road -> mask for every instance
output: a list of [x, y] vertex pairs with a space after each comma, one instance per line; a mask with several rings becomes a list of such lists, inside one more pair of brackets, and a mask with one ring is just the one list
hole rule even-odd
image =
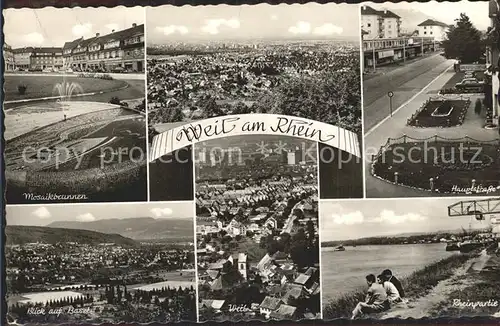
[[376, 76], [363, 81], [364, 128], [365, 133], [369, 131], [378, 123], [390, 114], [389, 99], [387, 94], [390, 90], [394, 93], [393, 102], [393, 109], [397, 108], [416, 94], [425, 86], [452, 64], [451, 61], [447, 60], [439, 54], [436, 54], [417, 61], [412, 62], [407, 65], [397, 68], [382, 75]]

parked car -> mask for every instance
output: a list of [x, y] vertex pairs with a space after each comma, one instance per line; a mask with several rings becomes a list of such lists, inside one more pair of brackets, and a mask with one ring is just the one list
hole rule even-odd
[[483, 91], [484, 89], [484, 81], [481, 81], [475, 78], [464, 78], [463, 80], [455, 85], [455, 88], [466, 92], [470, 92]]
[[464, 79], [471, 78], [476, 78], [476, 73], [473, 71], [466, 71], [464, 77]]
[[113, 68], [112, 67], [111, 72], [116, 73], [121, 73], [125, 72], [125, 69], [122, 67], [118, 66]]

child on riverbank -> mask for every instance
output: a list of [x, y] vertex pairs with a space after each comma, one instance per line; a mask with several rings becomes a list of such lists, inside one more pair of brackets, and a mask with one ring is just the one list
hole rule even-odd
[[402, 300], [400, 296], [399, 292], [393, 283], [386, 281], [384, 276], [383, 275], [379, 275], [378, 277], [377, 275], [377, 282], [382, 285], [384, 289], [386, 292], [388, 300], [391, 306], [394, 304], [400, 303]]

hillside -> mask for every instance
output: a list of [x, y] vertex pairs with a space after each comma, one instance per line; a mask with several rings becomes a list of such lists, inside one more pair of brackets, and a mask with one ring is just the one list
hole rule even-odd
[[[462, 229], [458, 230], [444, 230], [426, 233], [419, 232], [398, 234], [387, 236], [378, 236], [336, 241], [325, 241], [321, 243], [322, 247], [326, 247], [337, 246], [341, 244], [346, 246], [359, 245], [384, 245], [401, 244], [424, 243], [429, 243], [438, 242], [442, 238], [448, 238], [452, 235], [462, 235], [465, 231]], [[468, 234], [472, 235], [488, 231], [485, 229], [475, 229], [467, 232]]]
[[74, 229], [87, 230], [110, 234], [118, 234], [122, 236], [136, 240], [155, 240], [164, 239], [184, 241], [188, 241], [193, 242], [194, 234], [194, 223], [192, 219], [169, 218], [167, 219], [156, 219], [149, 217], [141, 218], [111, 219], [105, 219], [88, 222], [70, 221], [59, 221], [48, 224], [47, 227]]
[[58, 228], [54, 228], [35, 226], [26, 226], [8, 225], [5, 227], [6, 241], [7, 245], [32, 243], [37, 242], [52, 244], [60, 242], [77, 242], [83, 244], [113, 243], [128, 247], [140, 245], [135, 241], [116, 234], [105, 234], [97, 232], [85, 230], [81, 230]]

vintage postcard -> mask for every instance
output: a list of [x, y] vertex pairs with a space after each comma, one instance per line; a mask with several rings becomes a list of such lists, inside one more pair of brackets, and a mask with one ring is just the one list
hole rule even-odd
[[145, 89], [144, 8], [62, 8], [47, 7], [42, 9], [8, 9], [3, 12], [5, 18], [4, 35], [5, 81], [4, 88], [5, 136], [6, 198], [8, 204], [133, 201], [147, 200]]
[[365, 152], [367, 157], [366, 172], [366, 197], [405, 197], [487, 195], [500, 194], [500, 183], [498, 145], [498, 67], [498, 33], [495, 21], [497, 3], [460, 1], [455, 3], [449, 2], [361, 4], [361, 16]]
[[71, 211], [64, 205], [28, 205], [7, 207], [6, 245], [5, 249], [8, 320], [12, 323], [90, 324], [113, 323], [169, 323], [179, 321], [196, 321], [196, 295], [193, 202], [178, 202], [174, 203], [143, 203], [71, 205]]

